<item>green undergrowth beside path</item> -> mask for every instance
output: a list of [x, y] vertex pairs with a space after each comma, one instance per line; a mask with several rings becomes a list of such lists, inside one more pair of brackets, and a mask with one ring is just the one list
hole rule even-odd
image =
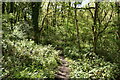
[[86, 53], [84, 54], [79, 55], [81, 56], [81, 57], [77, 59], [72, 59], [67, 57], [66, 60], [67, 61], [69, 62], [69, 67], [71, 70], [70, 74], [70, 78], [77, 78], [81, 79], [79, 78], [83, 79], [87, 78], [88, 79], [100, 79], [105, 80], [103, 79], [107, 80], [105, 79], [111, 79], [116, 80], [117, 76], [118, 76], [120, 71], [119, 72], [118, 65], [115, 63], [106, 62], [103, 58], [99, 58], [98, 56], [93, 53]]
[[3, 47], [3, 56], [2, 59], [1, 58], [3, 66], [2, 71], [3, 69], [1, 77], [6, 78], [52, 78], [56, 77], [53, 75], [57, 72], [57, 68], [61, 62], [60, 62], [59, 58], [59, 54], [61, 54], [61, 52], [65, 52], [64, 55], [66, 57], [65, 60], [69, 62], [68, 68], [69, 66], [70, 70], [70, 78], [81, 78], [98, 79], [111, 79], [115, 80], [119, 74], [119, 66], [118, 64], [109, 62], [104, 60], [104, 57], [101, 58], [97, 55], [95, 53], [89, 52], [84, 53], [80, 52], [79, 53], [77, 49], [72, 50], [68, 49], [65, 48], [64, 51], [60, 50], [56, 50], [52, 45], [44, 45], [40, 44], [38, 45], [33, 42], [35, 41], [25, 39], [23, 40], [13, 40], [5, 39], [2, 41]]
[[17, 41], [3, 40], [3, 55], [2, 59], [3, 65], [3, 72], [2, 77], [5, 78], [5, 77], [10, 78], [54, 78], [54, 75], [56, 71], [56, 69], [58, 65], [57, 61], [59, 61], [58, 55], [60, 52], [55, 50], [51, 45], [46, 46], [40, 45], [35, 44], [34, 41], [22, 40]]
[[[1, 77], [6, 78], [6, 77], [9, 78], [52, 78], [56, 77], [53, 75], [57, 72], [57, 68], [61, 62], [60, 63], [59, 57], [59, 53], [60, 55], [62, 50], [55, 50], [55, 48], [50, 45], [44, 45], [40, 44], [38, 45], [33, 42], [35, 41], [25, 39], [23, 40], [18, 40], [12, 41], [8, 39], [4, 39], [2, 42], [3, 46], [3, 54], [2, 61], [3, 65], [2, 72], [3, 73]], [[119, 74], [119, 67], [116, 63], [112, 63], [104, 60], [104, 56], [103, 58], [101, 58], [94, 53], [83, 53], [79, 52], [76, 50], [68, 50], [68, 52], [64, 53], [64, 56], [66, 56], [65, 60], [69, 62], [68, 68], [69, 66], [70, 70], [70, 78], [80, 78], [99, 79], [111, 79], [115, 80]], [[69, 56], [67, 55], [68, 53], [69, 55]]]

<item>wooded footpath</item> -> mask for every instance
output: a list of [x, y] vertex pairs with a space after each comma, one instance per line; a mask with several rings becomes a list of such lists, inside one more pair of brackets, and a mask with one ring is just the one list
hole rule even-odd
[[42, 79], [57, 79], [70, 80], [75, 79], [106, 80], [120, 80], [120, 22], [120, 2], [105, 2], [104, 0], [100, 2], [91, 2], [84, 4], [84, 0], [80, 2], [2, 2], [2, 34], [2, 42], [1, 40], [2, 46], [2, 56], [0, 60], [2, 65], [0, 72], [2, 73], [1, 78], [3, 79], [33, 79], [37, 78]]

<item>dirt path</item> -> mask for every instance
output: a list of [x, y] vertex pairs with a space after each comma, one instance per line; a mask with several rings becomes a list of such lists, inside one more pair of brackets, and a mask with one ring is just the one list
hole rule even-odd
[[70, 69], [68, 67], [68, 62], [66, 61], [65, 60], [63, 56], [60, 56], [60, 61], [61, 59], [62, 65], [60, 66], [58, 66], [58, 71], [55, 75], [55, 79], [58, 80], [68, 80], [69, 79], [69, 75]]

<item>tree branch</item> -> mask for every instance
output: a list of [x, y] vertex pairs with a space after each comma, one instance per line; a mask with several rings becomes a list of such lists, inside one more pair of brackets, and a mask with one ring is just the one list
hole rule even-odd
[[102, 29], [104, 30], [101, 30], [98, 34], [98, 36], [105, 31], [111, 21], [110, 21], [112, 17], [113, 9], [110, 16], [110, 17], [108, 21], [109, 22], [105, 22], [107, 23], [103, 26], [106, 26]]
[[42, 25], [40, 26], [42, 26], [39, 31], [40, 32], [41, 32], [44, 26], [43, 26], [46, 18], [48, 14], [52, 13], [50, 12], [51, 13], [47, 13], [44, 17], [42, 21]]
[[[77, 9], [85, 9], [83, 10], [95, 9], [95, 7], [89, 7], [87, 8], [76, 8]], [[75, 8], [74, 8], [74, 9], [75, 9]]]
[[90, 12], [93, 19], [94, 19], [94, 17], [92, 11], [89, 9]]
[[108, 13], [105, 11], [104, 12], [105, 14], [102, 20], [101, 19], [101, 24], [103, 22], [105, 18]]

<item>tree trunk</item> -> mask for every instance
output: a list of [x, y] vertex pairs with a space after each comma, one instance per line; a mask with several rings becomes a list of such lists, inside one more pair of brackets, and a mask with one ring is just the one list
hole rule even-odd
[[62, 26], [64, 26], [64, 22], [65, 18], [64, 14], [65, 2], [62, 3], [61, 12], [61, 17], [62, 21], [61, 19]]
[[55, 6], [53, 16], [53, 27], [56, 27], [56, 14], [57, 8], [57, 4], [55, 2]]
[[5, 12], [5, 2], [3, 2], [2, 5], [2, 14], [6, 13]]
[[94, 53], [97, 53], [97, 44], [98, 38], [97, 34], [94, 33], [93, 43]]
[[14, 7], [14, 2], [10, 2], [10, 13], [13, 13]]
[[[10, 9], [9, 13], [13, 13], [14, 7], [14, 2], [10, 2]], [[11, 30], [13, 30], [13, 25], [14, 21], [12, 17], [10, 20], [11, 26]]]
[[[49, 26], [48, 22], [49, 24], [48, 18], [47, 16], [46, 21], [46, 26], [48, 30], [48, 24]], [[47, 15], [49, 11], [50, 2], [49, 1], [47, 8]], [[48, 35], [48, 31], [47, 29], [47, 33]]]
[[70, 10], [71, 2], [69, 2], [69, 6], [68, 13], [67, 22], [68, 34], [70, 31], [69, 25], [70, 19], [70, 15], [71, 11]]
[[95, 2], [95, 8], [94, 17], [93, 21], [94, 23], [92, 27], [93, 35], [93, 49], [94, 53], [98, 52], [96, 51], [97, 49], [97, 45], [98, 37], [97, 30], [96, 26], [97, 28], [97, 23], [98, 11], [98, 2]]
[[79, 37], [79, 29], [78, 25], [77, 14], [76, 3], [75, 4], [75, 9], [74, 14], [75, 12], [75, 19], [74, 17], [75, 23], [76, 30], [77, 32], [77, 37], [76, 35], [77, 39], [77, 42], [79, 50], [80, 51], [81, 50]]
[[24, 16], [24, 20], [27, 21], [27, 19], [26, 12], [27, 14], [26, 9], [25, 7], [23, 11], [24, 12], [23, 15]]
[[119, 23], [120, 19], [120, 3], [118, 3], [118, 31], [119, 41], [120, 39], [120, 21]]
[[[120, 41], [120, 22], [119, 24], [120, 18], [120, 3], [118, 2], [116, 2], [117, 12], [118, 19], [117, 24], [118, 22], [117, 27], [118, 25], [118, 29], [117, 33], [118, 37], [117, 38], [119, 43]], [[118, 43], [118, 47], [119, 47], [118, 51], [120, 51], [120, 44]]]
[[39, 10], [41, 3], [42, 2], [32, 2], [32, 24], [34, 31], [34, 39], [35, 43], [37, 43], [38, 45], [39, 41], [39, 32], [38, 21], [39, 17], [38, 19], [39, 15]]

